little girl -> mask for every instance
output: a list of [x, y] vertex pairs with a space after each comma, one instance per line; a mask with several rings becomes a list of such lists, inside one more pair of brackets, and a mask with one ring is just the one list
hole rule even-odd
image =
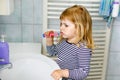
[[53, 39], [55, 37], [48, 36], [51, 31], [49, 31], [45, 32], [46, 37], [46, 41], [47, 49], [48, 53], [52, 56], [56, 55], [59, 58], [56, 61], [60, 67], [62, 69], [54, 70], [51, 75], [54, 79], [54, 80], [58, 80], [62, 78], [62, 80], [84, 80], [87, 76], [89, 72], [90, 66], [90, 62], [92, 50], [94, 47], [92, 36], [92, 22], [91, 17], [89, 13], [86, 8], [80, 5], [75, 5], [73, 6], [68, 8], [64, 10], [60, 16], [60, 39], [59, 43], [55, 45]]

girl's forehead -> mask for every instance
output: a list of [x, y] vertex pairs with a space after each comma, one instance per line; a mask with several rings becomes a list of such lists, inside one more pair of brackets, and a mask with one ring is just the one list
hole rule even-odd
[[63, 19], [59, 21], [62, 23], [74, 23], [68, 19]]

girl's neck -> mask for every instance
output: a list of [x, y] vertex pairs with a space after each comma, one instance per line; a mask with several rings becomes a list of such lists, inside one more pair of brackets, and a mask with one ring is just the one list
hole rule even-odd
[[79, 40], [78, 40], [75, 38], [71, 39], [67, 39], [66, 41], [73, 44], [77, 44], [81, 41]]
[[77, 45], [75, 46], [80, 47], [80, 41], [79, 41], [75, 40], [77, 41], [73, 40], [74, 41], [70, 40], [72, 41], [66, 40], [67, 43]]

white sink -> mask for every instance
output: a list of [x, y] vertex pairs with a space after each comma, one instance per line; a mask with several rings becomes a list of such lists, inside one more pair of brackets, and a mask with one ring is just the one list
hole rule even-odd
[[1, 71], [0, 72], [0, 76], [1, 80], [53, 80], [53, 78], [51, 76], [52, 71], [56, 69], [59, 69], [59, 66], [51, 59], [43, 55], [39, 54], [29, 54], [23, 53], [25, 54], [21, 53], [23, 54], [18, 53], [20, 54], [12, 54], [10, 58], [12, 65], [13, 65], [11, 69], [8, 69], [8, 68]]

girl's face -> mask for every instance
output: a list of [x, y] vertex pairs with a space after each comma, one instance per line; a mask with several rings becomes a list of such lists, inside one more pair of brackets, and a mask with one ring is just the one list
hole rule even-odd
[[76, 31], [77, 33], [75, 26], [75, 24], [69, 20], [67, 19], [63, 20], [61, 20], [60, 25], [60, 32], [64, 39], [65, 38], [66, 38], [68, 42], [73, 42], [73, 41], [76, 37]]

